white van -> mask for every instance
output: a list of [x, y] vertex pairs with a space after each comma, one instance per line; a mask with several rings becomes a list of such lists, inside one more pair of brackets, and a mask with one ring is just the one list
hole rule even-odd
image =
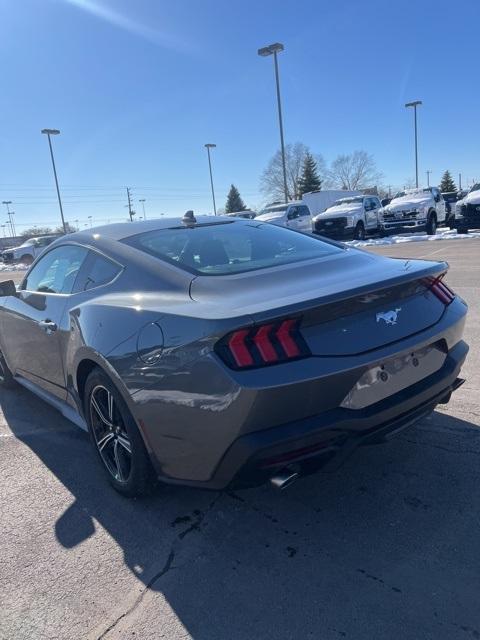
[[258, 221], [268, 222], [274, 224], [305, 232], [312, 233], [312, 219], [309, 207], [299, 200], [294, 202], [273, 204], [266, 207], [256, 216], [255, 220]]

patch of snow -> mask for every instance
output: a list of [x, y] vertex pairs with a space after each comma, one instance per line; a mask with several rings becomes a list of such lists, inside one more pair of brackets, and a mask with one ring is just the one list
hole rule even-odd
[[0, 263], [0, 272], [22, 271], [24, 271], [28, 270], [29, 266], [22, 263], [16, 264], [8, 264]]
[[355, 240], [346, 242], [345, 244], [355, 247], [377, 246], [390, 245], [411, 242], [431, 241], [452, 240], [466, 240], [474, 238], [480, 238], [480, 231], [474, 231], [467, 234], [459, 234], [456, 230], [444, 229], [437, 229], [437, 234], [431, 236], [424, 233], [413, 233], [394, 235], [381, 238], [370, 238], [360, 241]]

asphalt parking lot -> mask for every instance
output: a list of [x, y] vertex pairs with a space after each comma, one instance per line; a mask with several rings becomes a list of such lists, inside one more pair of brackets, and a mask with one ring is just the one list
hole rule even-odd
[[447, 281], [471, 306], [465, 335], [471, 349], [463, 374], [468, 379], [449, 404], [387, 444], [360, 449], [338, 472], [303, 478], [282, 493], [266, 487], [230, 493], [216, 493], [163, 486], [147, 500], [126, 501], [107, 486], [86, 435], [24, 389], [0, 393], [0, 639], [5, 640], [95, 639], [99, 638], [227, 640], [263, 638], [320, 640], [396, 638], [404, 640], [480, 639], [480, 543], [480, 403], [479, 394], [480, 312], [480, 239], [460, 241], [421, 242], [373, 248], [374, 252], [399, 257], [447, 260], [452, 267]]

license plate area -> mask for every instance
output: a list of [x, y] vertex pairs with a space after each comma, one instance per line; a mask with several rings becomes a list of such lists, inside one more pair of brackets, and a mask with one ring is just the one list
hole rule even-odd
[[343, 400], [341, 406], [350, 409], [362, 409], [382, 400], [422, 380], [440, 369], [444, 363], [447, 354], [437, 345], [430, 345], [421, 349], [390, 359], [367, 370], [358, 380]]

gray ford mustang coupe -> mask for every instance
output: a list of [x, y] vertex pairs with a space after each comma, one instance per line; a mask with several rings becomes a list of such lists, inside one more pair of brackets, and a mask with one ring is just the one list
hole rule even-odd
[[196, 218], [189, 211], [183, 219], [167, 219], [111, 225], [68, 235], [56, 241], [34, 262], [17, 291], [12, 281], [0, 283], [0, 383], [7, 387], [16, 381], [59, 409], [66, 417], [89, 432], [94, 447], [114, 488], [129, 496], [147, 491], [157, 480], [212, 489], [253, 485], [269, 480], [279, 488], [326, 465], [333, 468], [360, 444], [381, 442], [428, 414], [438, 404], [446, 403], [462, 381], [458, 376], [468, 348], [462, 338], [467, 306], [443, 281], [448, 265], [442, 262], [390, 259], [271, 224], [237, 218]]

